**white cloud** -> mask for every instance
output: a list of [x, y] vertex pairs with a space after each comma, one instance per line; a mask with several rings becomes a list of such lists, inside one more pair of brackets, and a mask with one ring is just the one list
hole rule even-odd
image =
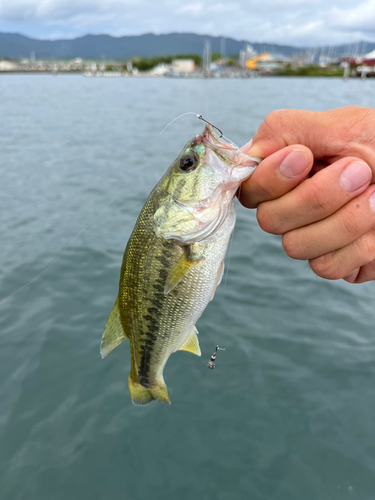
[[323, 45], [335, 43], [346, 43], [360, 39], [375, 39], [375, 0], [366, 0], [360, 3], [355, 0], [236, 0], [232, 3], [221, 0], [193, 0], [189, 3], [184, 0], [106, 0], [22, 0], [0, 1], [0, 31], [14, 31], [42, 38], [71, 37], [83, 35], [87, 33], [107, 33], [115, 36], [141, 34], [147, 32], [158, 34], [172, 32], [191, 32], [249, 40], [283, 44], [306, 45]]
[[183, 5], [179, 10], [180, 13], [183, 14], [187, 13], [188, 14], [193, 14], [193, 15], [202, 13], [204, 9], [204, 5], [201, 3], [190, 3], [192, 4]]
[[368, 0], [354, 7], [355, 8], [342, 9], [335, 7], [330, 10], [331, 26], [345, 30], [360, 31], [371, 31], [375, 34], [375, 0]]

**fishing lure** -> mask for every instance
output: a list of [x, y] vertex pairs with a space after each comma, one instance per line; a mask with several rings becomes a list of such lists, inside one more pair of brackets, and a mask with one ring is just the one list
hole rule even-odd
[[224, 348], [220, 348], [217, 344], [215, 350], [208, 363], [207, 366], [210, 369], [214, 369], [215, 367], [217, 351], [220, 350], [225, 350]]

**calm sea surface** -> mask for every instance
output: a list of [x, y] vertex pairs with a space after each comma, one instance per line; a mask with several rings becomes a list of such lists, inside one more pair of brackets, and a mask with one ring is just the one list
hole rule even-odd
[[[254, 212], [240, 207], [231, 250], [228, 276], [198, 323], [202, 359], [182, 351], [172, 355], [164, 371], [173, 405], [154, 404], [139, 408], [131, 404], [126, 383], [130, 368], [129, 342], [125, 342], [103, 361], [98, 349], [106, 320], [116, 297], [122, 255], [136, 218], [150, 190], [192, 135], [202, 130], [202, 123], [192, 116], [181, 117], [152, 145], [154, 138], [168, 122], [180, 114], [191, 111], [203, 114], [239, 145], [249, 140], [268, 112], [278, 108], [300, 108], [320, 110], [352, 104], [375, 107], [375, 81], [325, 79], [174, 80], [164, 79], [86, 79], [80, 76], [11, 76], [0, 77], [0, 301], [46, 269], [70, 242], [68, 250], [41, 277], [0, 306], [0, 500], [176, 500], [210, 499], [225, 500], [375, 500], [375, 282], [358, 286], [318, 279], [304, 262], [291, 261], [282, 251], [280, 238], [265, 234], [257, 226]], [[227, 350], [219, 353], [214, 372], [205, 366], [217, 342]], [[123, 191], [95, 222], [71, 242], [109, 203], [124, 185]]]

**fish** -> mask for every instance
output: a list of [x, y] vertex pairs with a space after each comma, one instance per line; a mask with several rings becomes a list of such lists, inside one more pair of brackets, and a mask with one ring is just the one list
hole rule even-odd
[[234, 197], [241, 183], [251, 175], [261, 159], [245, 155], [235, 146], [217, 135], [212, 125], [207, 123], [203, 131], [188, 142], [149, 195], [140, 213], [124, 253], [120, 276], [118, 296], [106, 324], [100, 347], [101, 357], [105, 357], [126, 339], [130, 339], [131, 369], [128, 382], [131, 399], [135, 405], [145, 405], [155, 400], [170, 404], [170, 397], [163, 375], [163, 370], [170, 355], [179, 350], [201, 355], [197, 334], [196, 323], [213, 297], [223, 275], [225, 254], [235, 223]]

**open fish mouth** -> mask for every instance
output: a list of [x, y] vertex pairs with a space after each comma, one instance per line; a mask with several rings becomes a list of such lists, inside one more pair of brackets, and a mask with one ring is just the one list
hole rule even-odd
[[224, 136], [218, 136], [214, 130], [213, 126], [209, 124], [207, 124], [202, 134], [201, 135], [203, 142], [205, 145], [210, 144], [216, 144], [229, 149], [238, 149], [236, 145], [230, 141], [227, 141]]
[[246, 155], [232, 142], [227, 141], [224, 137], [219, 137], [216, 133], [211, 125], [207, 124], [201, 136], [204, 146], [215, 153], [218, 158], [227, 165], [233, 168], [246, 168], [249, 173], [242, 173], [243, 180], [247, 177], [251, 175], [255, 168], [262, 160], [261, 158]]
[[223, 166], [225, 173], [225, 179], [224, 183], [226, 190], [234, 190], [233, 197], [241, 182], [247, 179], [253, 172], [262, 159], [257, 157], [249, 156], [243, 153], [233, 142], [229, 142], [223, 137], [218, 136], [211, 125], [207, 124], [202, 134], [202, 142], [206, 149], [206, 153], [207, 163], [214, 164], [218, 171], [223, 171]]

